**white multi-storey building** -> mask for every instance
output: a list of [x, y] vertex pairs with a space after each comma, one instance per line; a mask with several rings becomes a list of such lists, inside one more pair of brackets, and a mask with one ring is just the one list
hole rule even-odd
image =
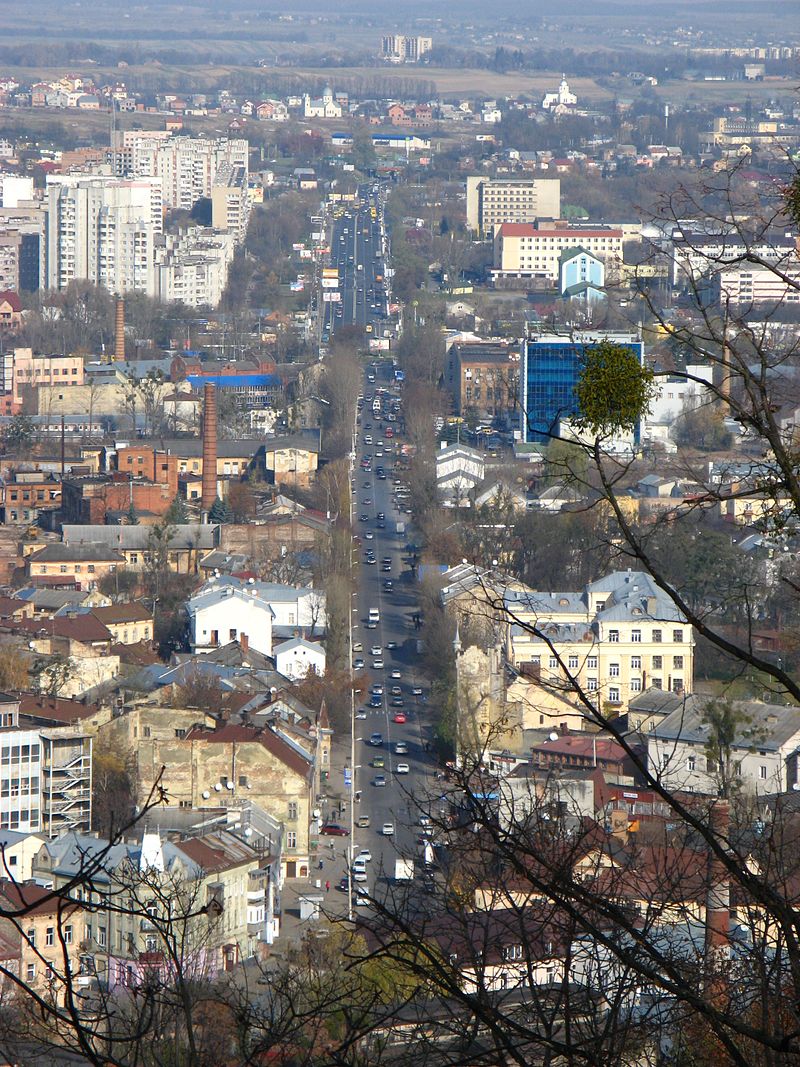
[[479, 175], [466, 177], [466, 211], [468, 228], [489, 235], [503, 222], [532, 223], [538, 218], [558, 218], [560, 214], [560, 178], [494, 178]]
[[159, 298], [166, 302], [181, 302], [194, 307], [216, 307], [220, 302], [226, 286], [229, 266], [235, 251], [236, 239], [233, 233], [221, 232], [206, 228], [194, 227], [177, 236], [168, 235], [163, 249], [159, 251], [157, 269]]
[[603, 262], [607, 277], [613, 275], [623, 260], [624, 233], [622, 229], [597, 225], [585, 225], [567, 226], [562, 223], [505, 223], [495, 229], [493, 277], [540, 278], [556, 283], [559, 279], [561, 254], [566, 250], [578, 246]]
[[167, 135], [163, 132], [119, 131], [114, 136], [111, 155], [112, 168], [117, 175], [134, 178], [145, 177], [161, 178], [164, 208], [190, 210], [199, 199], [211, 197], [217, 173], [223, 165], [244, 168], [245, 186], [248, 178], [249, 145], [246, 139], [189, 137]]
[[48, 176], [46, 232], [46, 275], [48, 288], [63, 289], [75, 280], [87, 280], [118, 293], [137, 291], [156, 297], [155, 241], [162, 229], [162, 194], [160, 181], [155, 178], [131, 180], [89, 175]]

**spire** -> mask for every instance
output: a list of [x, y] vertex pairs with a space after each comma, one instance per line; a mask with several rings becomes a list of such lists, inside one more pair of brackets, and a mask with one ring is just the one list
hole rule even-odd
[[462, 645], [460, 639], [458, 623], [456, 623], [456, 628], [455, 635], [453, 641], [453, 650], [456, 657], [462, 650]]

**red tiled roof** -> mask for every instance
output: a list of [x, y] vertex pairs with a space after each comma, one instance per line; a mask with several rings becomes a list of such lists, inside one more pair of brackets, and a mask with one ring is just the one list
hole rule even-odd
[[0, 291], [0, 304], [7, 302], [10, 306], [13, 313], [18, 313], [22, 311], [22, 305], [18, 293], [12, 290], [6, 290], [4, 291]]
[[67, 723], [88, 718], [100, 711], [100, 705], [93, 703], [83, 703], [82, 701], [63, 698], [44, 697], [33, 693], [21, 693], [19, 697], [20, 703], [20, 714], [29, 716], [49, 719]]
[[79, 614], [74, 617], [54, 617], [48, 620], [22, 619], [14, 621], [13, 627], [17, 632], [21, 631], [36, 636], [43, 635], [61, 637], [83, 642], [111, 642], [113, 638], [109, 630], [97, 619], [91, 614]]
[[66, 914], [74, 911], [80, 906], [73, 902], [68, 903], [65, 899], [53, 894], [53, 890], [49, 890], [30, 883], [18, 883], [3, 878], [0, 882], [0, 898], [5, 898], [12, 910], [25, 909], [25, 916], [55, 914], [60, 910]]

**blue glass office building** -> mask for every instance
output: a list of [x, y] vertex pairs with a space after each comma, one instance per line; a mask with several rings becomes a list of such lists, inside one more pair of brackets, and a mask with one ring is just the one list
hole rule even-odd
[[[643, 344], [636, 335], [576, 333], [569, 336], [556, 334], [532, 335], [524, 344], [524, 362], [521, 378], [523, 425], [523, 438], [526, 443], [545, 443], [558, 434], [561, 421], [573, 419], [577, 413], [575, 390], [586, 350], [606, 341], [630, 348], [643, 361]], [[638, 444], [639, 434], [638, 426], [633, 438]]]

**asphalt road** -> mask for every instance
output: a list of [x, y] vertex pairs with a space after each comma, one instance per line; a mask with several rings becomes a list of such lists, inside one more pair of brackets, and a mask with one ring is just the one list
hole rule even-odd
[[[363, 407], [359, 419], [353, 495], [354, 558], [359, 568], [353, 611], [354, 660], [363, 659], [365, 665], [354, 672], [361, 691], [357, 694], [355, 726], [355, 795], [362, 798], [354, 804], [355, 819], [369, 815], [369, 828], [355, 828], [353, 854], [367, 847], [373, 857], [367, 864], [367, 889], [378, 896], [394, 874], [397, 858], [413, 859], [418, 873], [424, 868], [424, 834], [418, 818], [430, 809], [440, 791], [433, 759], [426, 750], [430, 733], [427, 712], [427, 685], [420, 669], [414, 615], [418, 609], [417, 584], [410, 567], [411, 558], [405, 547], [410, 539], [410, 517], [396, 496], [392, 470], [400, 442], [385, 435], [388, 426], [395, 432], [398, 423], [386, 421], [385, 415], [400, 395], [391, 381], [391, 364], [377, 364], [377, 382], [369, 383], [365, 374]], [[335, 887], [346, 871], [345, 855], [349, 842], [339, 837], [333, 847], [337, 862], [326, 865], [323, 875]], [[376, 684], [383, 687], [378, 707], [370, 707], [371, 690]], [[370, 609], [378, 609], [381, 621], [374, 627], [368, 626]], [[377, 388], [384, 403], [380, 415], [372, 410]], [[381, 744], [371, 745], [371, 734], [380, 733]], [[397, 742], [405, 742], [407, 753], [396, 753]], [[403, 724], [393, 721], [399, 711], [408, 718]], [[392, 823], [392, 834], [383, 834], [384, 823]], [[405, 532], [397, 534], [397, 522], [405, 523]], [[408, 772], [398, 773], [398, 764], [407, 764]], [[392, 700], [402, 700], [402, 707], [392, 707]], [[382, 465], [387, 478], [377, 476]], [[369, 551], [377, 562], [367, 563]], [[375, 759], [382, 759], [385, 765], [376, 767]], [[387, 580], [392, 581], [392, 590], [384, 588]], [[346, 907], [346, 894], [342, 893], [342, 908]], [[416, 695], [411, 691], [418, 686], [423, 692]], [[339, 821], [349, 823], [349, 812]], [[381, 775], [386, 784], [375, 784]], [[361, 465], [369, 459], [368, 470]], [[392, 695], [392, 686], [401, 691]]]
[[[333, 222], [331, 240], [330, 267], [339, 270], [338, 302], [323, 302], [322, 340], [324, 344], [342, 326], [355, 326], [374, 336], [382, 334], [388, 315], [388, 300], [386, 286], [385, 255], [386, 243], [383, 214], [382, 194], [379, 185], [364, 185], [359, 188], [360, 207], [346, 208]], [[323, 289], [323, 293], [337, 293], [332, 289]]]

